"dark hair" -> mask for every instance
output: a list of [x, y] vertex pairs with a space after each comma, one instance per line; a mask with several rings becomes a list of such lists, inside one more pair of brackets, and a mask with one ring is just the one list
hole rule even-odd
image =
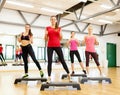
[[71, 31], [71, 35], [73, 32], [75, 31]]
[[[55, 27], [55, 29], [58, 29], [59, 25], [58, 27], [58, 22], [56, 22]], [[56, 18], [56, 16], [51, 16], [51, 18], [54, 17]]]
[[[29, 30], [29, 35], [32, 36], [33, 36], [32, 31], [31, 33], [31, 28]], [[31, 27], [32, 26], [29, 24], [25, 24], [27, 25]]]

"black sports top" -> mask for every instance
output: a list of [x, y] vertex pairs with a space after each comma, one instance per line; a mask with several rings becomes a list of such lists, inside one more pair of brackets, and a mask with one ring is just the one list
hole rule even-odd
[[21, 40], [30, 40], [29, 36], [30, 37], [31, 36], [27, 35], [25, 37], [22, 33]]

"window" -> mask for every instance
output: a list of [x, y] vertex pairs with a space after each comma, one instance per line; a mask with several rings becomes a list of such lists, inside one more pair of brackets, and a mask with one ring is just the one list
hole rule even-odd
[[9, 60], [13, 60], [14, 58], [14, 45], [6, 45], [5, 50], [5, 59]]

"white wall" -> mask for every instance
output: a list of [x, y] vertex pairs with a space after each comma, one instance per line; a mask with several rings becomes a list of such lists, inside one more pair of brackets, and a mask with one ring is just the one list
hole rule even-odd
[[[116, 60], [117, 64], [115, 65], [120, 66], [120, 56], [119, 58], [120, 54], [120, 36], [119, 36], [117, 34], [106, 36], [101, 37], [100, 41], [101, 43], [100, 47], [101, 45], [101, 49], [103, 49], [103, 50], [106, 54], [106, 49], [102, 47], [106, 47], [106, 43], [112, 43], [116, 44], [116, 55], [117, 59]], [[102, 56], [102, 55], [101, 54], [101, 56]], [[105, 57], [106, 57], [106, 56], [105, 55]]]
[[[14, 35], [17, 35], [24, 31], [24, 26], [11, 25], [9, 24], [0, 23], [0, 43], [5, 44], [15, 44], [15, 40]], [[116, 35], [109, 35], [107, 36], [99, 36], [98, 38], [100, 45], [96, 47], [99, 54], [100, 60], [102, 60], [106, 59], [106, 44], [107, 42], [114, 43], [117, 45], [117, 66], [120, 66], [120, 61], [119, 57], [120, 53], [120, 37], [119, 37]], [[0, 21], [2, 21], [14, 23], [19, 23], [24, 25], [25, 23], [21, 17], [20, 16], [18, 12], [14, 10], [3, 9], [0, 13]], [[45, 29], [41, 28], [38, 28], [32, 27], [32, 31], [34, 36], [34, 42], [33, 46], [44, 46], [45, 44], [43, 37], [44, 37], [44, 33]], [[49, 25], [50, 25], [50, 20], [49, 22], [50, 17], [41, 15], [33, 24], [35, 26], [45, 27]], [[119, 25], [115, 26], [117, 25], [112, 26], [110, 25], [108, 26], [107, 27], [105, 33], [109, 33], [113, 31], [113, 32], [118, 31], [120, 31], [120, 29]], [[38, 15], [36, 14], [26, 13], [22, 12], [25, 17], [29, 23], [33, 21], [33, 19]], [[61, 30], [63, 30], [78, 31], [74, 24], [67, 27], [65, 27]], [[70, 37], [70, 32], [65, 31], [61, 31], [63, 32], [63, 39], [69, 39]], [[82, 41], [85, 34], [82, 34], [78, 32], [76, 34], [76, 38]], [[100, 30], [100, 26], [95, 25], [93, 26], [94, 30], [94, 34], [95, 33], [99, 34]], [[61, 19], [60, 25], [64, 25], [71, 22], [71, 21], [63, 19]], [[86, 24], [85, 23], [77, 23], [81, 30], [85, 28], [82, 28], [86, 26]], [[10, 35], [12, 36], [7, 36], [5, 35]], [[84, 31], [87, 33], [87, 30]]]

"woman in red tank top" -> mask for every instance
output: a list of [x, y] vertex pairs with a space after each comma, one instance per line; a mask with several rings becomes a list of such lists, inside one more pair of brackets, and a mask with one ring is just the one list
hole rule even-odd
[[68, 75], [69, 80], [70, 78], [69, 70], [64, 59], [62, 50], [60, 46], [60, 41], [62, 38], [61, 28], [59, 26], [58, 28], [57, 20], [55, 16], [51, 16], [50, 20], [51, 22], [51, 26], [46, 27], [45, 35], [44, 39], [45, 37], [45, 41], [47, 41], [47, 49], [48, 63], [48, 68], [47, 66], [48, 72], [48, 82], [47, 80], [48, 84], [51, 80], [51, 76], [52, 66], [52, 60], [53, 52], [54, 50], [57, 54], [59, 58], [61, 63], [62, 63], [63, 68], [64, 68]]
[[2, 64], [6, 64], [5, 59], [3, 55], [3, 48], [1, 43], [0, 46], [0, 59], [2, 63]]

